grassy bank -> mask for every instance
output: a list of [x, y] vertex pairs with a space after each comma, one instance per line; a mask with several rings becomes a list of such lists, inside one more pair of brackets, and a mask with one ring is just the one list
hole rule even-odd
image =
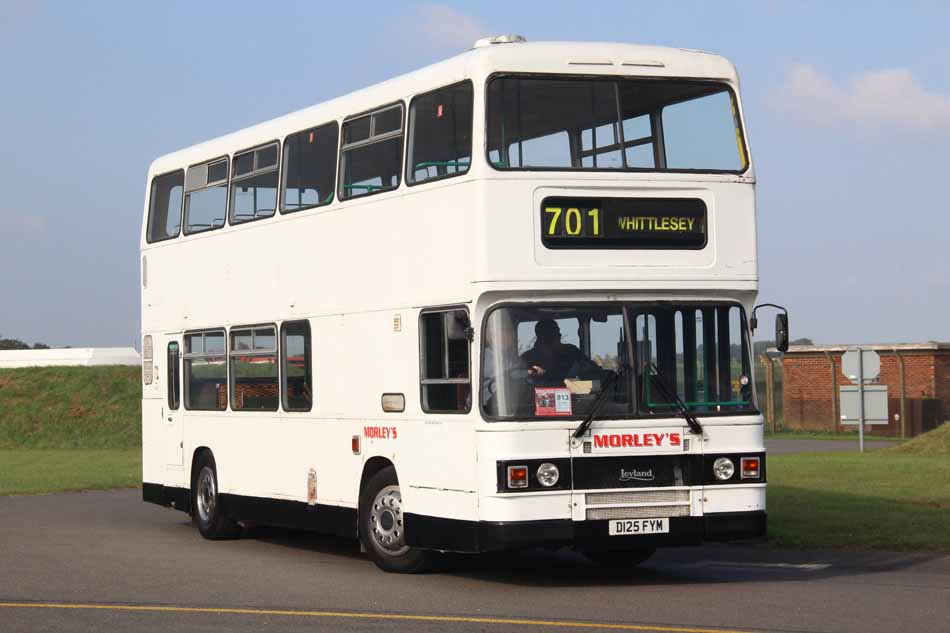
[[94, 367], [56, 367], [9, 369], [0, 370], [0, 448], [131, 448], [141, 444], [140, 371], [138, 367], [116, 366]]
[[141, 448], [117, 448], [113, 449], [0, 449], [0, 495], [41, 493], [83, 490], [93, 490], [137, 486], [141, 484]]
[[[850, 432], [834, 433], [830, 431], [814, 431], [780, 430], [773, 433], [766, 430], [765, 437], [771, 439], [842, 440], [857, 442], [859, 437], [858, 432]], [[864, 435], [866, 440], [901, 442], [901, 438], [888, 436], [874, 435], [868, 433]]]
[[768, 462], [769, 491], [768, 503], [770, 540], [779, 545], [801, 547], [843, 547], [950, 552], [950, 460], [944, 455], [898, 453], [902, 446], [866, 454], [827, 452], [771, 456]]

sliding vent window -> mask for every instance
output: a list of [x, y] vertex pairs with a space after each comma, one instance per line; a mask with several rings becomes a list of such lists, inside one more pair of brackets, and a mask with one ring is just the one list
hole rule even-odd
[[184, 208], [185, 234], [193, 234], [224, 227], [227, 208], [228, 159], [227, 158], [189, 167], [186, 178]]
[[629, 80], [506, 76], [493, 79], [488, 86], [488, 159], [498, 169], [611, 170], [692, 170], [712, 172], [741, 172], [747, 165], [740, 123], [732, 92], [722, 83], [682, 80]]
[[278, 407], [279, 395], [277, 342], [276, 329], [273, 325], [242, 329], [231, 329], [231, 350], [232, 410], [276, 411]]
[[184, 364], [185, 407], [189, 410], [225, 410], [227, 406], [227, 360], [224, 330], [186, 334], [184, 340], [185, 345]]
[[400, 181], [403, 133], [402, 129], [403, 107], [399, 105], [346, 122], [343, 126], [343, 144], [341, 149], [340, 186], [339, 197], [344, 200], [398, 188]]
[[231, 185], [231, 223], [236, 224], [270, 217], [274, 215], [277, 203], [278, 165], [278, 152], [279, 144], [275, 142], [266, 146], [234, 155], [234, 175]]
[[420, 320], [422, 392], [422, 407], [425, 412], [468, 413], [471, 405], [471, 382], [469, 364], [470, 342], [470, 320], [465, 309], [423, 313]]
[[462, 82], [413, 99], [410, 108], [410, 136], [408, 180], [411, 184], [463, 174], [468, 171], [471, 161], [473, 89], [471, 82]]
[[333, 200], [333, 195], [338, 139], [338, 124], [332, 123], [288, 136], [284, 143], [282, 195], [282, 213], [289, 213], [328, 204]]
[[180, 170], [175, 172], [155, 177], [152, 182], [150, 197], [147, 242], [152, 243], [175, 238], [179, 235], [181, 223], [183, 187], [184, 181], [184, 172]]
[[311, 332], [309, 322], [305, 321], [283, 323], [281, 327], [281, 347], [283, 390], [283, 407], [285, 411], [310, 411], [312, 407], [312, 371]]

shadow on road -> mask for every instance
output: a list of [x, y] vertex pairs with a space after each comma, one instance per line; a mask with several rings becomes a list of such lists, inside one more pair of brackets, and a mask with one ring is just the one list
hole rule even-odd
[[[804, 581], [901, 570], [934, 563], [937, 573], [950, 575], [950, 558], [936, 554], [824, 550], [817, 551], [781, 549], [765, 545], [719, 544], [706, 546], [662, 549], [640, 566], [623, 569], [608, 568], [592, 563], [580, 554], [568, 549], [553, 551], [540, 549], [472, 555], [447, 553], [442, 555], [428, 574], [442, 574], [492, 583], [534, 587], [657, 586], [775, 581]], [[367, 566], [373, 565], [353, 540], [301, 531], [261, 526], [249, 528], [244, 536], [270, 545], [344, 559], [363, 560]]]

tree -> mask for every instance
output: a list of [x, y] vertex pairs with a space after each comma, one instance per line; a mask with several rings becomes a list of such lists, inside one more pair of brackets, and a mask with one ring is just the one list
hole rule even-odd
[[24, 342], [17, 339], [4, 339], [0, 338], [0, 350], [19, 350], [30, 349], [30, 346]]
[[32, 347], [28, 344], [18, 339], [9, 339], [0, 337], [0, 350], [18, 350], [41, 349], [50, 349], [49, 345], [37, 341]]

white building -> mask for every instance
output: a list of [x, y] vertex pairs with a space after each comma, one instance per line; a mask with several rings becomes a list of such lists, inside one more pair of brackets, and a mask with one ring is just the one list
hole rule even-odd
[[0, 351], [0, 369], [28, 367], [63, 366], [130, 365], [141, 365], [140, 353], [130, 346], [122, 348], [80, 348]]

